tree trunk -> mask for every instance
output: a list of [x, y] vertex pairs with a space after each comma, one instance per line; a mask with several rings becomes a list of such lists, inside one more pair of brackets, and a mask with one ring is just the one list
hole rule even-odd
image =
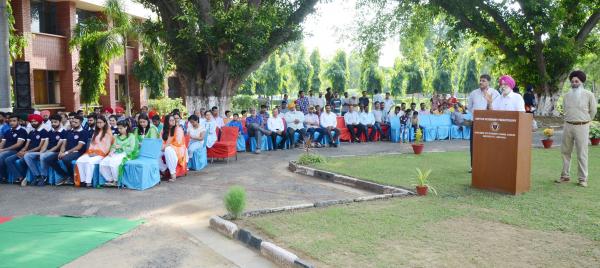
[[538, 101], [535, 114], [541, 116], [552, 116], [556, 117], [560, 116], [560, 112], [557, 108], [562, 89], [564, 83], [564, 79], [560, 79], [558, 84], [550, 85], [546, 85], [545, 90], [541, 94], [537, 94], [536, 98]]
[[199, 68], [207, 70], [205, 72], [201, 70], [191, 75], [187, 74], [178, 74], [183, 88], [183, 95], [189, 114], [201, 108], [209, 109], [214, 106], [218, 106], [220, 114], [224, 114], [224, 110], [229, 110], [233, 95], [241, 83], [239, 78], [233, 76], [229, 71], [229, 66], [224, 62], [214, 61], [208, 60], [207, 68]]
[[10, 81], [10, 65], [9, 42], [9, 27], [8, 23], [7, 0], [0, 0], [0, 111], [11, 111], [11, 103], [10, 92], [11, 88]]

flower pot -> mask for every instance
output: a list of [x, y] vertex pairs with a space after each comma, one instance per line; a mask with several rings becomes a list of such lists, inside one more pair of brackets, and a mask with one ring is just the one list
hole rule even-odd
[[544, 148], [546, 148], [547, 149], [552, 147], [553, 141], [552, 139], [546, 139], [542, 140], [542, 141]]
[[420, 143], [422, 144], [412, 144], [413, 152], [418, 155], [419, 154], [421, 154], [423, 150], [424, 146], [424, 144]]
[[600, 138], [590, 138], [590, 140], [593, 146], [596, 146], [600, 144]]
[[419, 196], [423, 196], [427, 195], [428, 191], [428, 186], [416, 186], [417, 193]]

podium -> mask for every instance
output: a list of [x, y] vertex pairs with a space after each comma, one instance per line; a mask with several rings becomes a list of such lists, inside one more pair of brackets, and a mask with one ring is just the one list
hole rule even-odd
[[530, 189], [531, 163], [532, 125], [532, 114], [522, 112], [508, 111], [475, 110], [473, 120], [473, 130], [472, 187], [492, 191], [512, 194], [514, 195], [526, 192]]

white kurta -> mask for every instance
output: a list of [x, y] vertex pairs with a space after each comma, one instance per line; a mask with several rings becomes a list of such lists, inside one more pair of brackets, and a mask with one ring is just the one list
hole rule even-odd
[[100, 163], [100, 173], [104, 178], [108, 182], [114, 182], [118, 180], [118, 171], [119, 167], [126, 155], [125, 153], [116, 153], [111, 156], [104, 157]]
[[104, 157], [100, 156], [96, 155], [98, 156], [91, 157], [87, 154], [84, 155], [77, 159], [76, 163], [79, 173], [81, 182], [84, 182], [88, 184], [92, 182], [92, 181], [95, 165], [99, 163], [103, 160]]

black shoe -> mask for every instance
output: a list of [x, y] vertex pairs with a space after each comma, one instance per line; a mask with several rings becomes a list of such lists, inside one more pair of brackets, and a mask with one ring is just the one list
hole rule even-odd
[[40, 178], [35, 184], [38, 186], [45, 186], [48, 179], [46, 176], [39, 176]]
[[8, 180], [6, 178], [2, 178], [1, 180], [0, 178], [0, 184], [8, 184]]
[[336, 143], [334, 143], [332, 144], [334, 148], [337, 148], [338, 146], [338, 144]]

